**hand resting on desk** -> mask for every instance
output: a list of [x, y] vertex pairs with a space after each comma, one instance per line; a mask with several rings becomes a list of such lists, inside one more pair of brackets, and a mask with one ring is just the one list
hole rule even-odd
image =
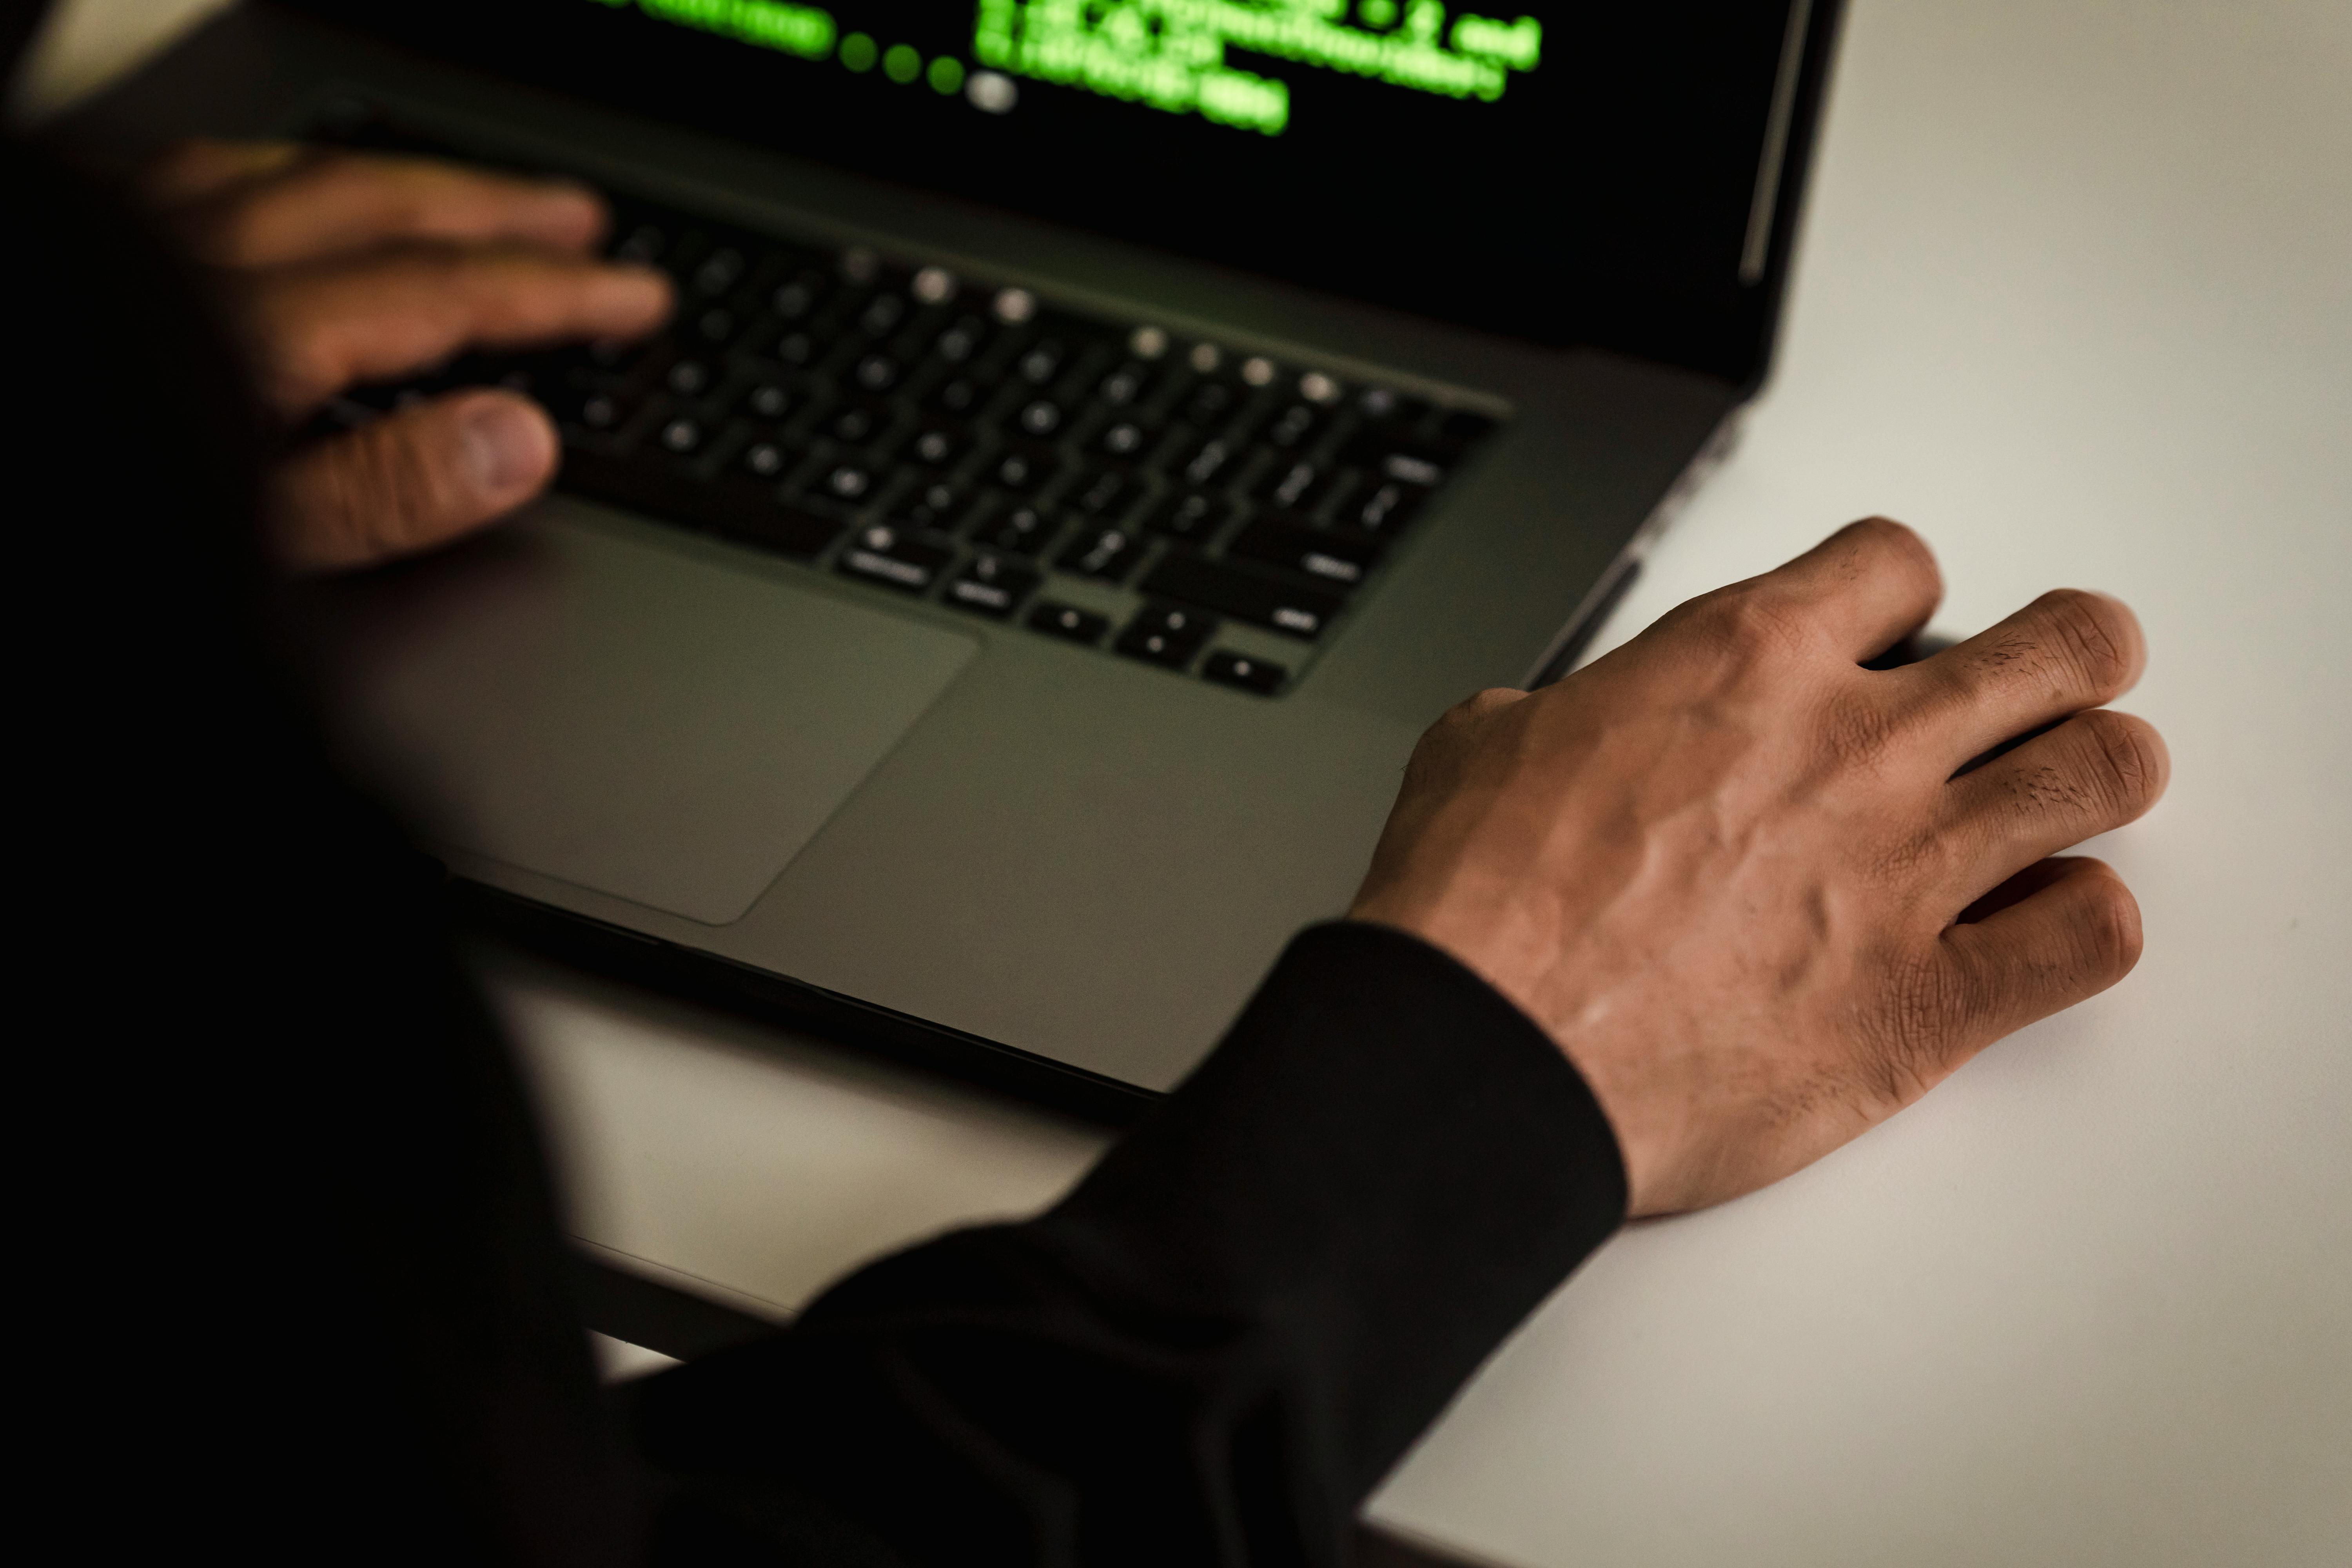
[[[1593, 1089], [1619, 1137], [1636, 1215], [1699, 1207], [1763, 1185], [1816, 1159], [1919, 1097], [1990, 1041], [2110, 986], [2136, 963], [2142, 940], [2137, 902], [2116, 873], [2096, 859], [2047, 857], [2144, 814], [2164, 791], [2169, 763], [2161, 738], [2146, 721], [2097, 708], [2135, 684], [2146, 659], [2138, 622], [2118, 600], [2076, 590], [2050, 593], [1984, 633], [1902, 668], [1861, 665], [1925, 623], [1942, 592], [1933, 556], [1907, 527], [1870, 519], [1775, 571], [1685, 603], [1627, 645], [1547, 689], [1484, 691], [1448, 713], [1420, 743], [1353, 914], [1409, 931], [1459, 957], [1549, 1031]], [[1965, 773], [1971, 758], [2056, 721], [2053, 728]]]

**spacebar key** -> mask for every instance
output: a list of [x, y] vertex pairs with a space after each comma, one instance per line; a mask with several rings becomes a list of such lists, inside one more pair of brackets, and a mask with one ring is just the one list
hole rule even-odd
[[1171, 555], [1139, 584], [1147, 595], [1175, 599], [1301, 637], [1318, 637], [1344, 602], [1339, 595], [1304, 586], [1294, 586], [1192, 556]]
[[569, 450], [556, 482], [558, 489], [600, 501], [715, 531], [785, 554], [804, 557], [816, 555], [846, 528], [845, 522], [779, 503], [771, 486], [731, 480], [707, 481], [667, 471], [657, 464]]

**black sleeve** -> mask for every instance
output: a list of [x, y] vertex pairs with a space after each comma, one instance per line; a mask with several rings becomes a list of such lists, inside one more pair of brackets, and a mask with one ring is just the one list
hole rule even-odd
[[680, 1483], [660, 1537], [671, 1560], [705, 1559], [721, 1540], [863, 1542], [873, 1560], [925, 1563], [1338, 1563], [1358, 1503], [1502, 1338], [1622, 1220], [1626, 1191], [1614, 1137], [1585, 1086], [1548, 1037], [1483, 982], [1436, 949], [1384, 927], [1344, 922], [1311, 929], [1293, 943], [1217, 1053], [1062, 1203], [1035, 1222], [959, 1233], [877, 1263], [831, 1289], [791, 1331], [656, 1378], [639, 1392], [635, 1426], [644, 1455]]

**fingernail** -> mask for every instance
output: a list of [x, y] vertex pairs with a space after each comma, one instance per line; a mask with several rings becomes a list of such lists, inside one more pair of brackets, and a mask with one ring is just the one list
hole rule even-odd
[[464, 443], [480, 490], [488, 495], [500, 495], [536, 485], [552, 464], [553, 447], [544, 416], [516, 399], [500, 396], [484, 398], [466, 415], [463, 426]]

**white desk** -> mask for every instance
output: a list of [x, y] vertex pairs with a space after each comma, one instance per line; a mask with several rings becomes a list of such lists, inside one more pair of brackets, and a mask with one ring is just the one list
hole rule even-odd
[[[2171, 797], [2147, 821], [2098, 845], [2140, 893], [2149, 941], [2141, 970], [2116, 992], [2001, 1045], [1898, 1121], [1780, 1186], [1710, 1214], [1639, 1228], [1613, 1242], [1506, 1348], [1375, 1500], [1374, 1514], [1405, 1531], [1524, 1568], [1840, 1568], [1866, 1564], [2342, 1564], [2352, 1560], [2352, 6], [2339, 1], [1857, 0], [1852, 12], [1780, 375], [1738, 456], [1685, 515], [1608, 632], [1615, 641], [1682, 597], [1785, 558], [1845, 518], [1880, 510], [1919, 524], [1940, 548], [1952, 591], [1940, 626], [1970, 630], [2059, 582], [2110, 588], [2139, 608], [2155, 653], [2134, 706], [2165, 729], [2177, 763]], [[957, 1220], [1034, 1207], [1083, 1167], [1092, 1139], [880, 1069], [845, 1066], [757, 1030], [597, 987], [514, 973], [498, 984], [545, 1088], [587, 1238], [716, 1286], [744, 1305], [788, 1308], [855, 1260]]]

